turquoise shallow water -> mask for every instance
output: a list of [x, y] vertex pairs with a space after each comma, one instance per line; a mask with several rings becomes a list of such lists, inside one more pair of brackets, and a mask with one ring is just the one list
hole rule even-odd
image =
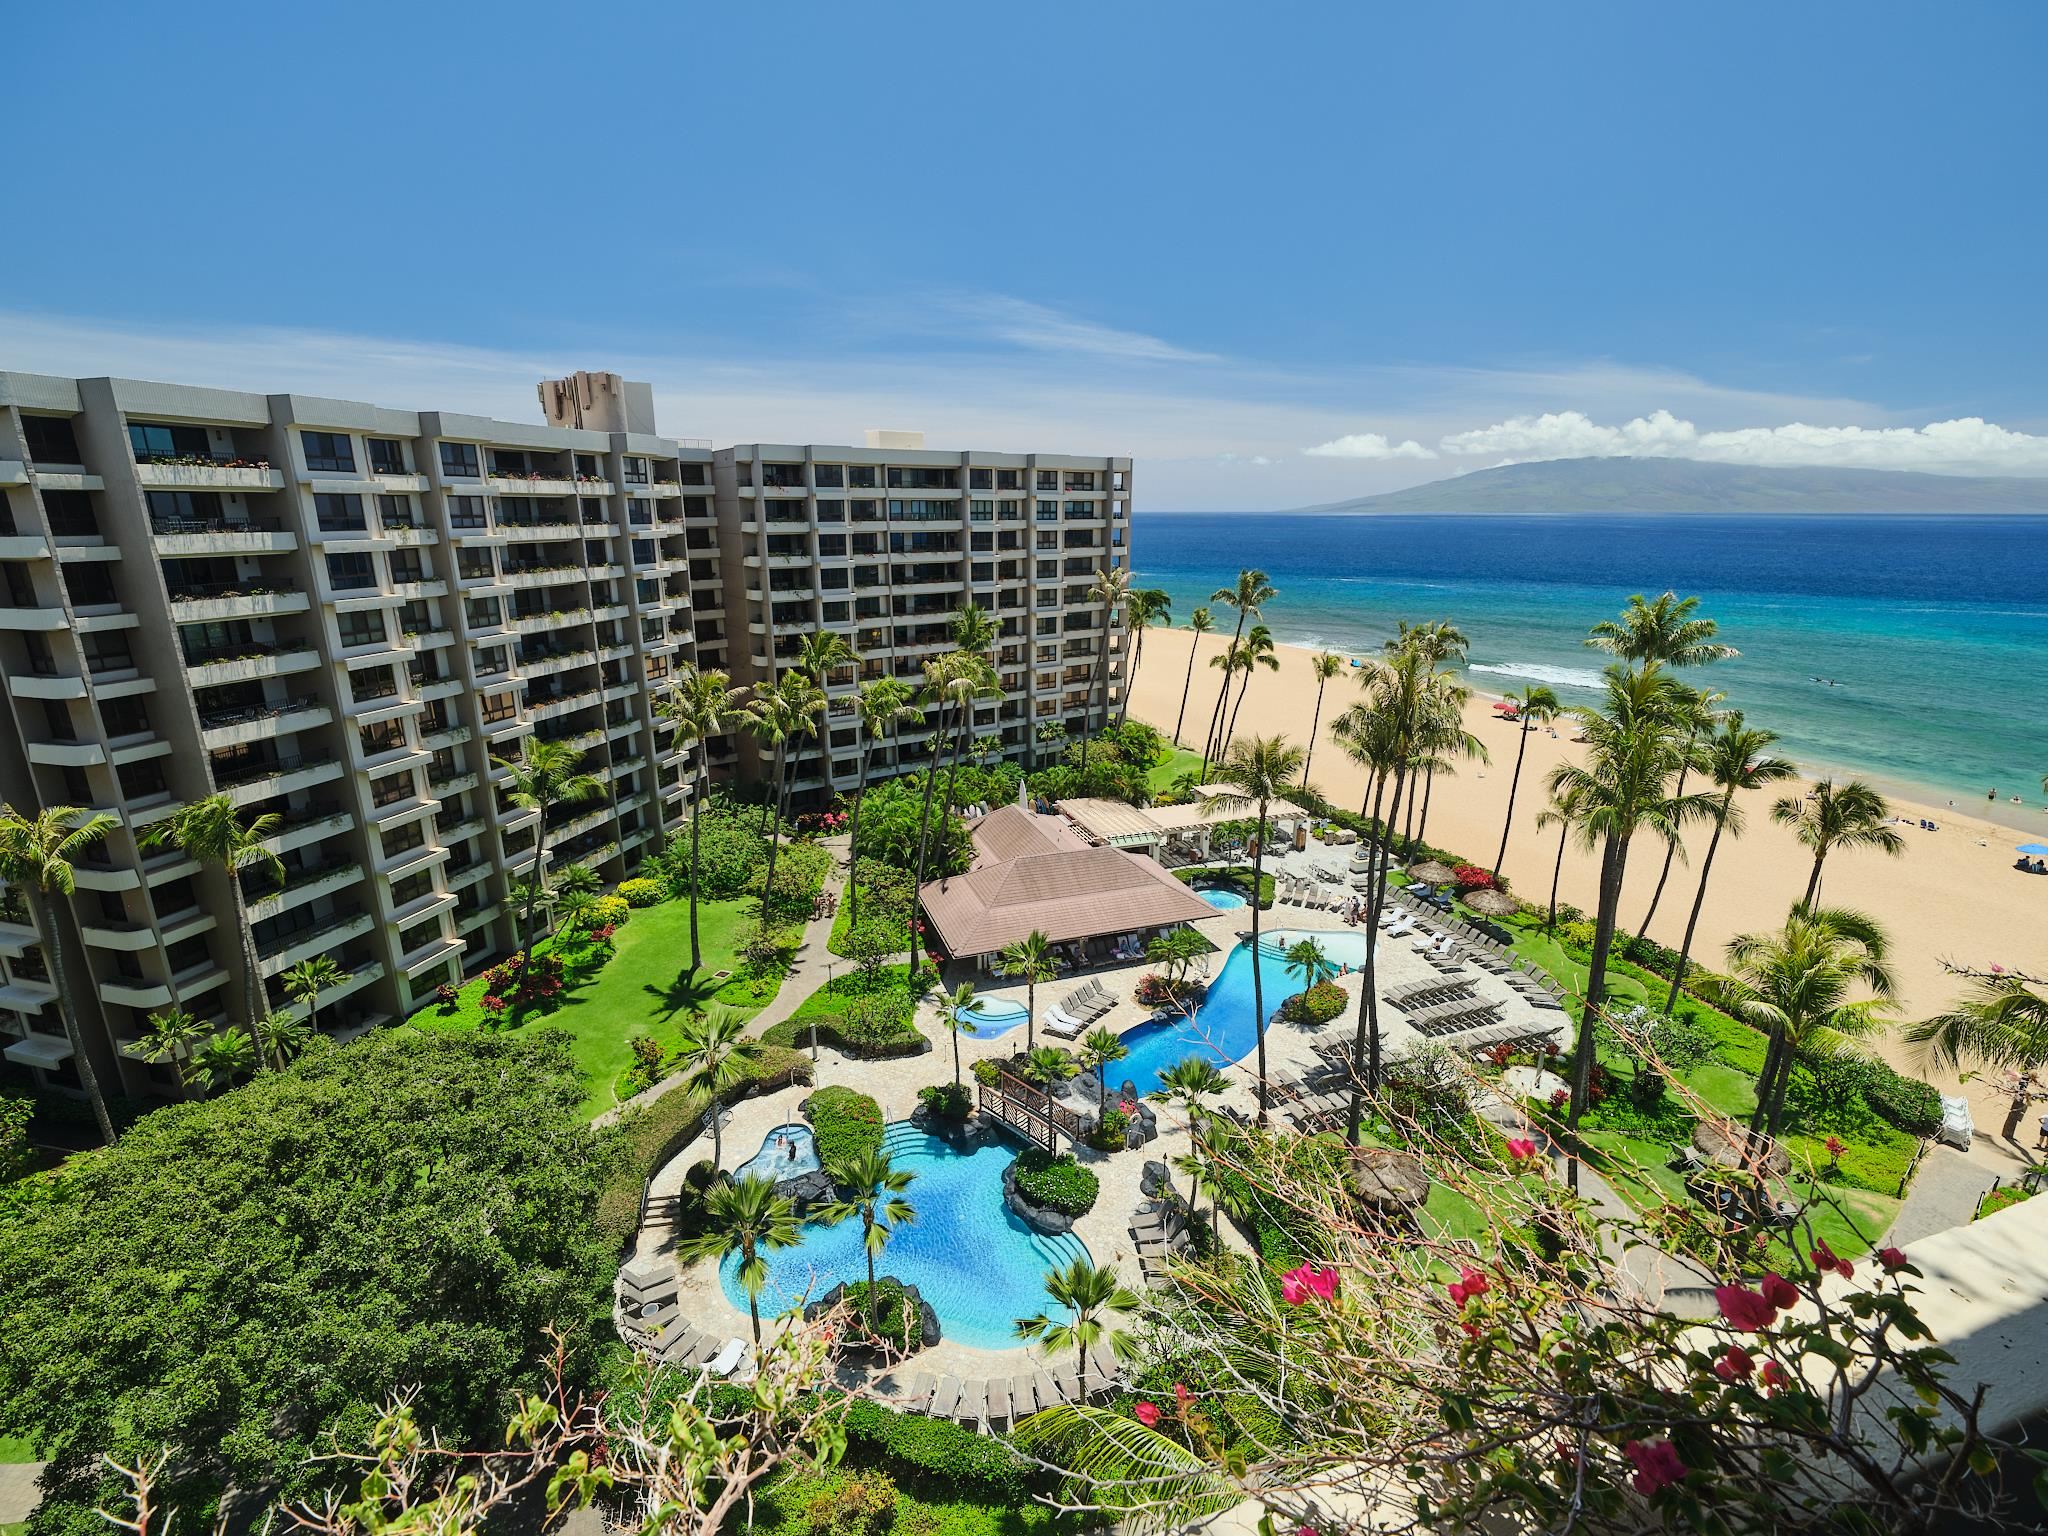
[[1263, 616], [1279, 641], [1357, 652], [1375, 649], [1401, 619], [1454, 618], [1471, 638], [1472, 685], [1495, 692], [1546, 681], [1569, 703], [1592, 701], [1603, 659], [1580, 644], [1589, 624], [1617, 613], [1631, 592], [1697, 594], [1742, 656], [1692, 674], [1785, 738], [1785, 750], [1811, 772], [1851, 770], [1938, 803], [1952, 796], [1967, 809], [1990, 813], [1986, 790], [1999, 789], [1998, 817], [2033, 831], [2048, 828], [2040, 782], [2048, 767], [2048, 518], [2033, 516], [1594, 516], [1384, 517], [1142, 513], [1133, 534], [1137, 583], [1169, 591], [1176, 625], [1246, 564], [1265, 569], [1281, 594]]

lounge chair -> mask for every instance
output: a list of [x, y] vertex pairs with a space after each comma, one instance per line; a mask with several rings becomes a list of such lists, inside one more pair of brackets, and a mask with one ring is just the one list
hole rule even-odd
[[723, 1378], [731, 1375], [738, 1370], [749, 1352], [746, 1340], [736, 1337], [729, 1340], [705, 1365], [707, 1372], [714, 1377]]
[[1041, 1026], [1043, 1032], [1060, 1038], [1071, 1039], [1079, 1036], [1086, 1027], [1084, 1023], [1065, 1014], [1058, 1005], [1050, 1005]]
[[1034, 1400], [1040, 1410], [1067, 1404], [1071, 1400], [1068, 1390], [1055, 1375], [1040, 1366], [1032, 1374], [1031, 1383]]
[[956, 1378], [941, 1374], [929, 1402], [928, 1413], [934, 1418], [951, 1418], [955, 1416], [955, 1409], [961, 1395], [961, 1384]]
[[952, 1415], [960, 1423], [986, 1426], [987, 1418], [987, 1382], [983, 1379], [971, 1379], [964, 1383], [962, 1393]]
[[938, 1380], [930, 1371], [920, 1371], [914, 1377], [906, 1397], [901, 1401], [901, 1406], [908, 1411], [922, 1411], [928, 1406]]

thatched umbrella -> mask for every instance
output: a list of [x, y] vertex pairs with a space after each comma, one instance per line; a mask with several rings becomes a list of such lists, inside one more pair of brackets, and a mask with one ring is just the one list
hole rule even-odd
[[1473, 911], [1492, 916], [1513, 916], [1519, 909], [1519, 903], [1511, 896], [1500, 890], [1488, 888], [1473, 891], [1459, 898]]
[[1412, 880], [1432, 886], [1448, 885], [1454, 883], [1456, 877], [1453, 871], [1442, 863], [1434, 861], [1423, 861], [1411, 867], [1407, 872]]
[[[1716, 1166], [1735, 1169], [1757, 1169], [1757, 1160], [1752, 1156], [1750, 1136], [1745, 1128], [1717, 1121], [1701, 1121], [1695, 1126], [1693, 1146], [1708, 1162]], [[1768, 1142], [1762, 1151], [1760, 1172], [1766, 1177], [1781, 1178], [1788, 1174], [1791, 1166], [1789, 1155], [1777, 1142]]]
[[1406, 1214], [1420, 1208], [1428, 1197], [1430, 1182], [1419, 1155], [1394, 1148], [1361, 1147], [1352, 1149], [1349, 1154], [1348, 1184], [1353, 1195], [1359, 1200], [1384, 1212]]

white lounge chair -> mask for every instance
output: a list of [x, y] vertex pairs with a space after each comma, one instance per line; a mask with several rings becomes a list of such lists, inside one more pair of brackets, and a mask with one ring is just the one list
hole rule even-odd
[[737, 1370], [745, 1358], [748, 1348], [746, 1340], [736, 1337], [729, 1340], [705, 1365], [705, 1370], [714, 1377], [724, 1378]]
[[1080, 1036], [1086, 1024], [1067, 1015], [1056, 1005], [1049, 1005], [1042, 1025], [1044, 1032], [1058, 1037], [1071, 1039]]

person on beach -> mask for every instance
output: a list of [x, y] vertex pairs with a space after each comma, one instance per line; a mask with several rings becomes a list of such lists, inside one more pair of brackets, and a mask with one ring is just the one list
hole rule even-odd
[[2032, 1074], [2015, 1074], [2007, 1085], [2011, 1096], [2007, 1115], [2001, 1134], [2002, 1139], [2017, 1143], [2017, 1130], [2034, 1092], [2035, 1086]]
[[2037, 1140], [2036, 1151], [2048, 1151], [2048, 1113], [2043, 1113], [2040, 1118], [2039, 1127], [2040, 1134]]

